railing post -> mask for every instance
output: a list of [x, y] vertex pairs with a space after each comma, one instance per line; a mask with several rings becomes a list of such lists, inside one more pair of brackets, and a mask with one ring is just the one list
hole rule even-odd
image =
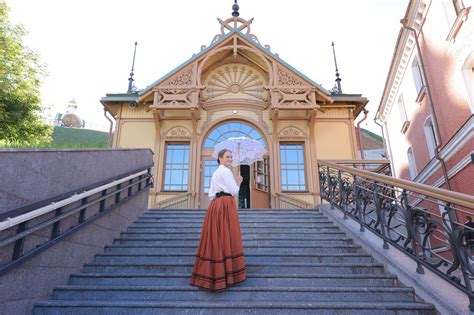
[[334, 197], [333, 193], [332, 184], [330, 173], [330, 168], [331, 167], [327, 166], [327, 176], [328, 194], [328, 200], [330, 204], [330, 207], [333, 211], [334, 207]]
[[380, 188], [376, 181], [374, 181], [374, 200], [375, 202], [377, 215], [380, 226], [381, 233], [383, 240], [383, 248], [385, 249], [389, 249], [389, 247], [386, 238], [387, 237], [385, 227], [385, 218], [384, 216], [382, 204], [383, 200], [382, 196], [380, 194]]
[[[24, 241], [25, 237], [22, 238], [17, 240], [16, 239], [13, 251], [12, 260], [16, 260], [17, 259], [22, 255], [24, 246]], [[21, 233], [22, 232], [27, 229], [27, 225], [28, 221], [26, 221], [21, 223], [20, 223], [17, 230], [17, 234]]]
[[122, 184], [118, 184], [116, 187], [116, 191], [117, 191], [115, 195], [115, 202], [116, 204], [119, 203], [120, 199], [121, 191], [120, 193], [121, 185]]
[[[79, 224], [84, 222], [85, 220], [85, 216], [86, 208], [85, 208], [80, 211], [79, 218], [78, 222]], [[85, 205], [87, 203], [87, 199], [89, 198], [86, 197], [81, 200], [81, 206]]]
[[[106, 198], [105, 198], [100, 201], [99, 210], [99, 212], [103, 212], [105, 209], [106, 202]], [[107, 189], [106, 189], [102, 191], [101, 196], [102, 198], [106, 196], [107, 194]]]
[[132, 189], [133, 179], [130, 179], [128, 182], [129, 185], [128, 192], [127, 196], [130, 197], [132, 194]]
[[356, 209], [356, 213], [359, 218], [360, 226], [360, 232], [364, 232], [365, 230], [364, 225], [363, 227], [362, 213], [361, 215], [362, 210], [360, 204], [361, 201], [360, 198], [359, 194], [360, 190], [358, 182], [358, 176], [354, 175], [353, 176], [353, 184], [354, 198]]
[[418, 253], [418, 248], [416, 239], [417, 235], [416, 226], [416, 217], [413, 209], [408, 203], [408, 199], [407, 194], [405, 188], [402, 193], [402, 203], [406, 210], [407, 214], [406, 230], [407, 230], [411, 238], [412, 251], [415, 256], [417, 264], [416, 272], [420, 274], [424, 274], [424, 270], [420, 261]]
[[342, 178], [342, 174], [340, 170], [338, 170], [338, 176], [339, 192], [339, 196], [342, 209], [343, 213], [343, 219], [348, 219], [347, 214], [346, 196], [346, 193], [344, 189], [344, 184]]
[[[51, 236], [51, 239], [53, 239], [59, 235], [60, 233], [60, 221], [56, 221], [53, 225]], [[55, 217], [57, 217], [61, 215], [62, 213], [62, 208], [59, 208], [55, 210]]]

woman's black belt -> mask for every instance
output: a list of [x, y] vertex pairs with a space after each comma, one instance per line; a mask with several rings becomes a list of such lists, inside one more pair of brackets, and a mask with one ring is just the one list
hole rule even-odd
[[222, 191], [217, 193], [216, 194], [216, 198], [222, 197], [225, 196], [233, 196], [230, 194]]

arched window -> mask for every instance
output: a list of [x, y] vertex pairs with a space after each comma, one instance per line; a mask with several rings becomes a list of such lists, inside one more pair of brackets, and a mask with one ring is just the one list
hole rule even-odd
[[424, 125], [424, 129], [425, 137], [429, 153], [430, 158], [432, 158], [435, 156], [435, 152], [437, 144], [437, 139], [433, 123], [431, 116], [429, 116], [425, 121]]
[[213, 148], [217, 144], [231, 137], [236, 137], [245, 136], [258, 141], [261, 142], [264, 147], [266, 147], [266, 143], [262, 135], [254, 128], [249, 125], [242, 122], [231, 122], [229, 123], [225, 123], [221, 125], [216, 128], [209, 134], [204, 143], [204, 148]]
[[409, 172], [411, 179], [414, 179], [416, 176], [418, 172], [417, 170], [415, 157], [413, 151], [412, 147], [409, 147], [407, 151], [408, 164], [409, 168]]

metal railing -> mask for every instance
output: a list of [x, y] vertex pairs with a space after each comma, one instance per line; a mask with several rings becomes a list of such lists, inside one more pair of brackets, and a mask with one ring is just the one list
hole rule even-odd
[[359, 169], [361, 169], [381, 174], [391, 176], [390, 161], [382, 159], [380, 160], [331, 160], [331, 162], [341, 165], [348, 166]]
[[128, 200], [152, 187], [151, 166], [139, 169], [71, 192], [48, 198], [38, 202], [16, 208], [0, 214], [0, 276], [39, 253], [45, 250], [79, 229], [108, 212], [123, 204]]
[[161, 208], [180, 209], [186, 209], [191, 208], [192, 201], [192, 197], [193, 193], [192, 192], [189, 192], [178, 195], [179, 196], [174, 196], [164, 200], [157, 203], [157, 208]]
[[383, 248], [389, 248], [389, 244], [397, 248], [416, 261], [418, 273], [424, 273], [424, 268], [428, 268], [466, 293], [470, 301], [469, 309], [474, 310], [473, 280], [474, 276], [474, 223], [469, 223], [466, 217], [474, 214], [474, 196], [467, 195], [395, 178], [338, 164], [331, 161], [318, 161], [321, 199], [329, 202], [332, 208], [336, 208], [342, 211], [345, 219], [351, 218], [360, 223], [360, 231], [368, 229], [383, 239]]
[[298, 199], [293, 197], [278, 193], [275, 193], [275, 194], [277, 198], [277, 204], [279, 209], [296, 209], [300, 208], [301, 209], [314, 208], [314, 206], [307, 202]]

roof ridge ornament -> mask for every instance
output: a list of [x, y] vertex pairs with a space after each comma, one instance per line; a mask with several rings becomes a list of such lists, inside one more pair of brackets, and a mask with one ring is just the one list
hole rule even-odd
[[234, 17], [238, 17], [239, 15], [239, 11], [238, 13], [239, 8], [239, 4], [238, 6], [237, 0], [235, 0], [234, 5], [232, 7], [233, 10], [232, 15]]

